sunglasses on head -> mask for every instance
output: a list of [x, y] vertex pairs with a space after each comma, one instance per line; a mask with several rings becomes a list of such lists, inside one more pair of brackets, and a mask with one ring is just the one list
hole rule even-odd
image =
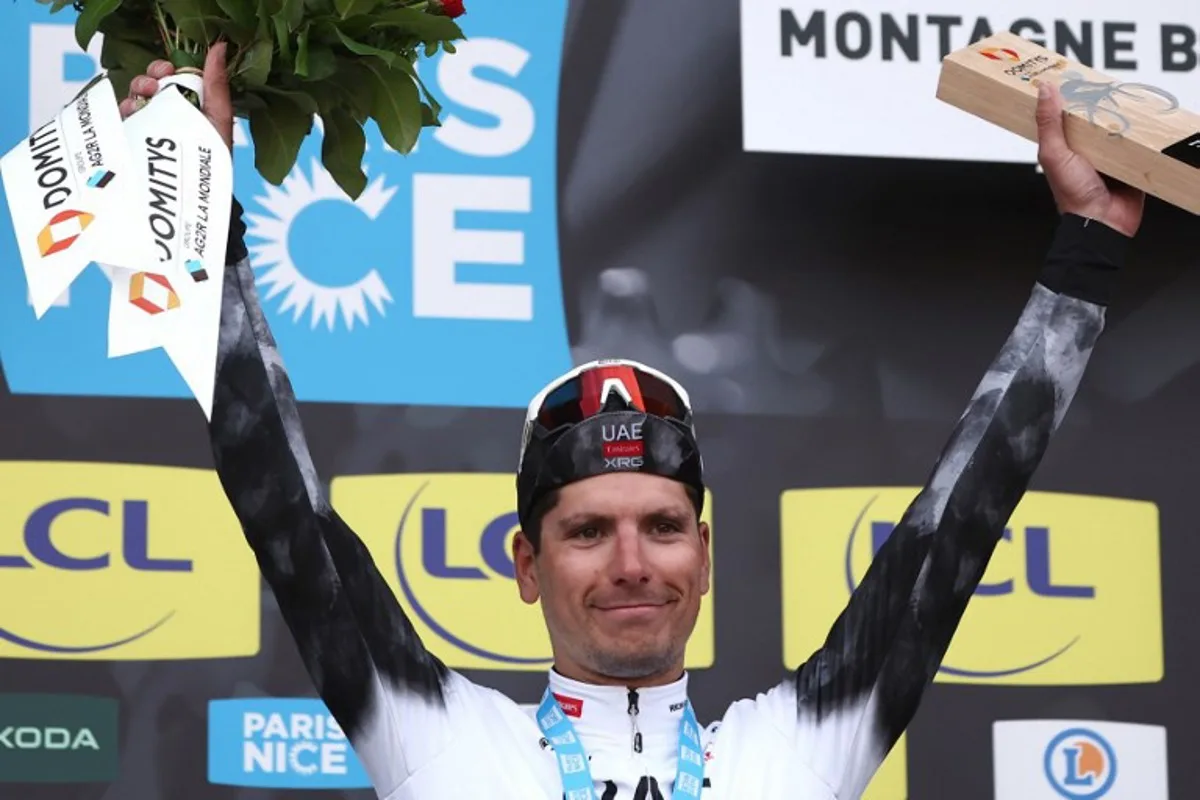
[[578, 423], [606, 410], [635, 410], [690, 425], [691, 408], [686, 391], [677, 383], [665, 375], [635, 362], [625, 361], [601, 361], [585, 365], [569, 373], [558, 382], [544, 389], [541, 398], [530, 406], [527, 422], [535, 421], [548, 430]]

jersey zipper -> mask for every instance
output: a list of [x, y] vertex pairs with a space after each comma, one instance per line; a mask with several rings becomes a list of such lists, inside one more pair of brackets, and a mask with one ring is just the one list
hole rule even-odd
[[642, 735], [638, 726], [638, 717], [639, 711], [637, 690], [631, 687], [628, 692], [628, 707], [627, 711], [631, 722], [631, 740], [632, 752], [635, 754], [642, 754]]

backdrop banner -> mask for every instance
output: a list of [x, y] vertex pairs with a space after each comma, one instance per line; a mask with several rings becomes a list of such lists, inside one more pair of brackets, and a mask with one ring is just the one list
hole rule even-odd
[[1051, 6], [1029, 0], [978, 0], [966, 11], [942, 0], [912, 0], [906, 2], [834, 0], [814, 5], [781, 0], [741, 0], [741, 49], [745, 146], [747, 151], [1012, 162], [1034, 162], [1037, 146], [936, 100], [934, 93], [941, 60], [949, 53], [1005, 29], [1115, 78], [1103, 104], [1111, 110], [1139, 102], [1120, 92], [1120, 83], [1143, 82], [1173, 93], [1185, 108], [1200, 108], [1200, 19], [1180, 0], [1148, 0], [1132, 5], [1114, 0], [1059, 0]]
[[[574, 364], [604, 356], [635, 358], [676, 377], [692, 394], [710, 487], [714, 583], [687, 655], [695, 711], [702, 724], [777, 682], [816, 649], [940, 451], [1032, 290], [1058, 218], [1029, 144], [934, 100], [939, 54], [1009, 25], [1126, 80], [1159, 84], [1200, 108], [1199, 23], [1190, 0], [1037, 4], [977, 2], [969, 13], [932, 2], [800, 5], [773, 0], [591, 0], [469, 3], [457, 54], [425, 63], [422, 76], [444, 106], [444, 123], [403, 158], [368, 127], [368, 189], [350, 203], [320, 166], [321, 131], [314, 131], [282, 187], [257, 176], [247, 130], [239, 127], [233, 159], [260, 296], [297, 391], [315, 463], [337, 510], [358, 533], [427, 645], [451, 666], [527, 705], [540, 700], [550, 656], [540, 610], [519, 601], [508, 545], [515, 529], [515, 475], [524, 404], [544, 382]], [[93, 265], [36, 320], [7, 210], [0, 236], [0, 796], [32, 800], [218, 800], [373, 797], [360, 763], [319, 700], [214, 473], [203, 411], [161, 350], [107, 358], [108, 274]], [[1014, 516], [917, 717], [868, 789], [867, 800], [1200, 796], [1196, 614], [1196, 398], [1200, 396], [1200, 274], [1195, 217], [1154, 201], [1118, 284], [1102, 336], [1070, 411]], [[96, 72], [99, 42], [79, 53], [68, 16], [25, 1], [0, 12], [4, 151], [58, 111]]]

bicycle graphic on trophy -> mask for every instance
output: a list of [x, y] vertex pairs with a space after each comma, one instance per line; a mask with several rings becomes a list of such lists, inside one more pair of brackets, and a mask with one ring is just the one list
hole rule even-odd
[[1142, 104], [1142, 108], [1153, 113], [1166, 114], [1179, 108], [1179, 100], [1171, 93], [1158, 87], [1142, 83], [1103, 82], [1086, 80], [1082, 73], [1073, 70], [1063, 72], [1060, 88], [1067, 112], [1086, 112], [1088, 121], [1107, 129], [1111, 135], [1120, 136], [1131, 127], [1130, 121], [1122, 112], [1122, 102], [1132, 102]]

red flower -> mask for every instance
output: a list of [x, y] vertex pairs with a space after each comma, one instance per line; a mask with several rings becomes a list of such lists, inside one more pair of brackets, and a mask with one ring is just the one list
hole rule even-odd
[[452, 18], [455, 18], [464, 14], [465, 10], [463, 0], [434, 0], [431, 4], [436, 13]]

